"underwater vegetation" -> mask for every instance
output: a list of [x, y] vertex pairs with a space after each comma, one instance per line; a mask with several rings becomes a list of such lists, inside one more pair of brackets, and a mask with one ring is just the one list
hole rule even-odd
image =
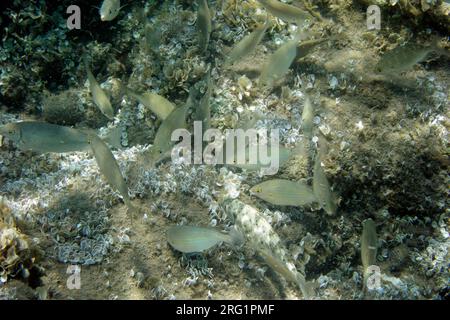
[[[242, 299], [442, 299], [448, 296], [450, 238], [449, 234], [448, 179], [449, 46], [447, 36], [448, 3], [440, 1], [375, 1], [381, 10], [381, 29], [367, 30], [366, 11], [369, 1], [281, 1], [277, 0], [119, 1], [69, 1], [53, 2], [41, 0], [31, 3], [8, 1], [8, 8], [1, 13], [0, 91], [0, 298], [50, 299], [54, 298], [143, 299]], [[173, 159], [175, 129], [195, 133], [195, 120], [202, 123], [201, 138], [191, 142], [207, 150], [212, 140], [201, 139], [208, 128], [224, 132], [235, 129], [278, 130], [280, 147], [270, 144], [267, 155], [277, 155], [278, 170], [271, 175], [250, 142], [225, 154], [229, 140], [213, 153], [226, 163], [211, 165], [194, 155], [194, 164]], [[65, 288], [68, 265], [80, 266], [83, 290]], [[66, 7], [73, 4], [81, 7], [81, 29], [68, 30]], [[254, 163], [239, 163], [238, 159], [257, 159]]]

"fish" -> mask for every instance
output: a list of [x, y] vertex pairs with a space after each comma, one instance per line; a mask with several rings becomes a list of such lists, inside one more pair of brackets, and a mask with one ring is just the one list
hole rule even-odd
[[302, 206], [311, 204], [317, 201], [312, 189], [307, 185], [303, 183], [281, 179], [271, 179], [273, 180], [268, 180], [254, 186], [250, 190], [250, 192], [259, 198], [272, 204], [283, 206]]
[[211, 120], [210, 103], [209, 101], [211, 96], [212, 90], [211, 75], [211, 71], [210, 70], [206, 78], [207, 88], [207, 89], [204, 95], [201, 99], [200, 102], [197, 107], [195, 113], [195, 118], [194, 120], [198, 121], [202, 121], [202, 127], [203, 131], [205, 131], [211, 127]]
[[315, 158], [315, 161], [313, 169], [313, 191], [316, 198], [320, 205], [325, 211], [328, 215], [334, 215], [337, 209], [336, 201], [331, 189], [329, 182], [321, 165], [321, 158], [318, 153]]
[[115, 19], [119, 13], [119, 12], [122, 7], [120, 7], [120, 0], [104, 0], [100, 8], [99, 12], [101, 21], [111, 21]]
[[375, 224], [373, 220], [369, 218], [362, 223], [363, 227], [361, 238], [361, 257], [363, 268], [364, 288], [366, 288], [367, 280], [368, 275], [367, 270], [369, 266], [375, 265], [376, 261], [378, 241], [377, 236]]
[[307, 282], [305, 278], [302, 274], [295, 270], [290, 270], [287, 265], [277, 258], [276, 258], [274, 254], [270, 252], [266, 249], [256, 250], [259, 254], [270, 267], [272, 269], [277, 273], [284, 277], [287, 281], [292, 283], [298, 286], [303, 295], [306, 300], [314, 296], [314, 282]]
[[405, 72], [411, 69], [418, 63], [422, 62], [432, 51], [442, 55], [450, 56], [450, 53], [438, 46], [438, 40], [433, 40], [432, 44], [428, 46], [421, 45], [413, 42], [409, 42], [404, 45], [400, 45], [393, 49], [383, 54], [374, 69], [379, 73], [386, 74], [396, 74]]
[[118, 164], [113, 154], [109, 148], [103, 140], [99, 138], [96, 134], [89, 133], [88, 140], [91, 150], [96, 160], [98, 166], [101, 173], [105, 178], [108, 183], [111, 187], [119, 192], [122, 197], [125, 204], [130, 212], [136, 211], [134, 206], [133, 206], [129, 197], [127, 185], [123, 177]]
[[[77, 129], [38, 121], [22, 121], [24, 122], [10, 123], [0, 127], [0, 133], [15, 143], [18, 148], [22, 150], [29, 150], [42, 153], [50, 152], [53, 153], [61, 153], [81, 151], [89, 151], [90, 147], [88, 141], [88, 134], [96, 133], [93, 129], [81, 128]], [[110, 129], [110, 131], [101, 139], [113, 147], [118, 149], [122, 148], [120, 141], [121, 139], [121, 131], [119, 127]]]
[[88, 78], [90, 91], [94, 102], [103, 114], [110, 120], [114, 120], [114, 110], [108, 97], [95, 78], [89, 66], [86, 55], [84, 55], [83, 58]]
[[[244, 150], [246, 154], [245, 159], [246, 163], [237, 163], [237, 159], [239, 159], [238, 151], [235, 146], [235, 151], [233, 159], [227, 158], [224, 163], [230, 166], [235, 167], [249, 171], [257, 171], [266, 168], [270, 167], [270, 163], [268, 164], [261, 164], [259, 157], [259, 152], [256, 163], [249, 163], [250, 157], [249, 152], [250, 148], [248, 144]], [[290, 159], [291, 155], [291, 150], [287, 148], [282, 146], [278, 146], [279, 157], [278, 160], [278, 166], [281, 167]], [[267, 156], [270, 157], [271, 155], [271, 145], [269, 145], [267, 149]], [[223, 151], [226, 157], [226, 144], [223, 149]]]
[[284, 44], [268, 57], [267, 60], [263, 66], [259, 79], [259, 84], [262, 86], [271, 86], [278, 80], [284, 76], [288, 71], [297, 54], [297, 46], [298, 40], [294, 39], [289, 41]]
[[184, 106], [176, 108], [171, 112], [167, 118], [163, 121], [158, 129], [154, 140], [153, 145], [150, 150], [150, 154], [151, 162], [154, 164], [161, 160], [162, 157], [166, 157], [168, 153], [176, 142], [171, 140], [171, 136], [173, 131], [177, 129], [187, 128], [186, 119], [188, 110], [190, 106], [190, 103], [186, 103]]
[[312, 138], [313, 127], [314, 107], [312, 102], [308, 94], [305, 94], [305, 99], [304, 106], [302, 114], [302, 126], [303, 132], [308, 139]]
[[6, 137], [14, 143], [20, 150], [29, 150], [42, 153], [50, 152], [53, 153], [62, 153], [88, 150], [89, 146], [86, 134], [79, 130], [68, 127], [42, 122], [34, 121], [22, 121], [24, 122], [9, 123], [0, 127], [0, 135]]
[[252, 32], [246, 36], [234, 46], [227, 56], [225, 64], [227, 66], [231, 65], [243, 58], [243, 57], [248, 56], [253, 53], [258, 45], [261, 41], [269, 25], [268, 19], [264, 25], [260, 25]]
[[169, 115], [176, 107], [174, 104], [162, 96], [154, 93], [146, 92], [141, 95], [125, 87], [125, 92], [130, 96], [134, 98], [146, 107], [147, 107], [161, 120], [165, 120]]
[[321, 38], [319, 39], [314, 39], [303, 41], [299, 43], [296, 49], [297, 51], [295, 59], [295, 61], [297, 61], [303, 58], [309, 54], [316, 46], [328, 40], [330, 40], [330, 38]]
[[224, 233], [214, 228], [184, 225], [182, 226], [172, 226], [167, 231], [167, 240], [172, 247], [178, 251], [185, 253], [199, 253], [209, 249], [214, 246], [222, 242], [224, 242], [234, 246], [239, 246], [243, 244], [244, 240], [243, 236], [237, 229], [233, 228], [228, 233]]
[[123, 149], [123, 147], [121, 143], [122, 131], [120, 127], [114, 127], [109, 129], [108, 133], [101, 137], [102, 140], [112, 147], [118, 149]]
[[[255, 250], [265, 258], [267, 264], [276, 271], [289, 279], [295, 279], [297, 275], [292, 276], [288, 273], [294, 272], [292, 266], [294, 262], [291, 255], [285, 253], [290, 252], [283, 244], [283, 242], [272, 226], [261, 212], [254, 207], [247, 204], [238, 199], [234, 199], [228, 198], [223, 201], [223, 207], [228, 216], [233, 218], [236, 225], [243, 234], [246, 240], [246, 246]], [[302, 281], [299, 285], [299, 287], [304, 297], [311, 297], [313, 293], [309, 289], [309, 284], [303, 282], [301, 276], [298, 281]]]
[[306, 20], [312, 20], [313, 17], [306, 11], [294, 6], [287, 4], [281, 2], [276, 0], [258, 0], [259, 3], [270, 13], [276, 17], [287, 22], [291, 22], [298, 23], [302, 22]]
[[197, 27], [199, 35], [199, 45], [201, 52], [205, 52], [208, 46], [212, 29], [212, 15], [206, 0], [198, 0], [197, 23]]

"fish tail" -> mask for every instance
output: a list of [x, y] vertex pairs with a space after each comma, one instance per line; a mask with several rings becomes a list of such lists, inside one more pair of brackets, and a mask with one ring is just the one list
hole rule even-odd
[[95, 78], [91, 70], [87, 55], [86, 53], [83, 53], [82, 58], [85, 68], [88, 78], [89, 82], [95, 82]]
[[86, 69], [86, 70], [90, 70], [89, 63], [88, 59], [87, 54], [85, 51], [82, 55], [82, 60], [84, 65]]
[[123, 148], [121, 144], [121, 131], [119, 127], [117, 127], [110, 130], [103, 140], [113, 147], [118, 149], [122, 149]]
[[129, 199], [124, 200], [125, 204], [127, 208], [127, 213], [130, 217], [130, 222], [132, 227], [134, 224], [134, 220], [133, 218], [134, 214], [138, 213], [139, 211], [137, 207], [133, 205]]
[[244, 236], [236, 227], [234, 227], [229, 231], [228, 236], [228, 238], [226, 242], [236, 247], [242, 246], [245, 241]]
[[302, 274], [298, 273], [297, 274], [297, 284], [305, 299], [310, 299], [315, 296], [315, 288], [316, 286], [314, 282], [307, 282], [305, 278]]
[[119, 95], [121, 98], [122, 99], [126, 94], [127, 96], [127, 88], [125, 84], [124, 85], [124, 81], [122, 78], [121, 81], [119, 83]]
[[447, 50], [442, 48], [436, 44], [437, 45], [433, 45], [433, 51], [434, 51], [440, 55], [443, 55], [447, 57], [450, 57], [450, 52]]
[[122, 92], [126, 95], [128, 95], [134, 98], [136, 94], [135, 93], [135, 92], [127, 87], [127, 86], [122, 83], [121, 82], [120, 88], [121, 92]]

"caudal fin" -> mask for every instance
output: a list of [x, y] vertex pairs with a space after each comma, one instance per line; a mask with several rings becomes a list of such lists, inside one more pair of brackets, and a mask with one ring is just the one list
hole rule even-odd
[[104, 138], [102, 139], [106, 142], [111, 146], [114, 148], [119, 149], [123, 149], [122, 145], [121, 144], [121, 136], [122, 132], [120, 128], [118, 127], [113, 127], [115, 128], [111, 128]]
[[243, 245], [245, 241], [244, 235], [235, 227], [233, 227], [229, 232], [228, 237], [229, 235], [229, 243], [232, 245], [236, 247], [239, 247]]
[[139, 213], [139, 208], [133, 205], [129, 199], [128, 199], [124, 201], [126, 205], [127, 209], [127, 215], [131, 216], [130, 217], [130, 221], [132, 227], [134, 224], [134, 220], [133, 216], [138, 213]]
[[315, 290], [317, 286], [316, 282], [312, 281], [307, 282], [305, 278], [302, 274], [298, 273], [297, 276], [297, 283], [301, 292], [302, 292], [304, 298], [307, 299], [311, 299], [315, 297]]

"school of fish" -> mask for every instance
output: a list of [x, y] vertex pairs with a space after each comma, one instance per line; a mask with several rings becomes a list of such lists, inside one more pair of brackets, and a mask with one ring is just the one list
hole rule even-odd
[[[136, 211], [129, 196], [127, 184], [116, 160], [107, 143], [98, 137], [94, 130], [86, 128], [78, 129], [35, 121], [24, 121], [15, 123], [9, 123], [0, 127], [0, 135], [11, 140], [17, 148], [42, 153], [62, 153], [80, 151], [92, 153], [103, 176], [108, 184], [119, 192], [129, 211]], [[201, 98], [197, 100], [198, 92], [192, 91], [186, 103], [181, 106], [177, 106], [166, 98], [153, 92], [138, 93], [127, 87], [122, 88], [125, 94], [136, 100], [151, 111], [160, 121], [148, 158], [149, 162], [155, 165], [162, 159], [168, 156], [174, 143], [171, 139], [171, 134], [175, 129], [188, 128], [188, 115], [192, 108], [194, 120], [201, 121], [205, 130], [211, 127], [211, 111], [210, 100], [214, 90], [210, 69], [203, 79], [206, 90]], [[250, 188], [250, 194], [274, 206], [310, 207], [316, 203], [326, 214], [334, 215], [338, 208], [336, 197], [323, 166], [323, 159], [326, 155], [326, 147], [318, 145], [312, 165], [312, 186], [305, 181], [293, 181], [276, 178], [263, 181]], [[273, 87], [286, 76], [294, 62], [307, 56], [314, 48], [330, 39], [324, 38], [306, 40], [307, 33], [298, 32], [293, 39], [286, 41], [268, 55], [260, 71], [259, 82], [260, 87]], [[235, 246], [244, 244], [244, 235], [235, 229], [225, 233], [214, 228], [183, 225], [169, 227], [167, 231], [167, 240], [174, 249], [184, 253], [195, 253], [204, 252], [223, 242]], [[375, 67], [375, 71], [386, 74], [406, 72], [426, 58], [432, 52], [449, 55], [434, 43], [426, 47], [411, 42], [384, 53]], [[246, 57], [253, 55], [270, 25], [268, 17], [265, 22], [258, 25], [238, 42], [233, 47], [224, 57], [223, 68], [229, 67]], [[277, 0], [257, 0], [268, 13], [287, 23], [294, 23], [300, 26], [307, 25], [320, 15], [311, 13], [296, 6], [283, 3]], [[257, 247], [260, 256], [271, 268], [291, 282], [297, 284], [305, 297], [311, 296], [311, 291], [303, 275], [288, 268], [282, 258], [273, 252], [273, 247]], [[198, 35], [197, 43], [200, 53], [205, 54], [209, 49], [213, 27], [214, 12], [210, 7], [207, 0], [196, 0], [197, 14], [196, 24]], [[82, 57], [89, 85], [89, 90], [94, 103], [105, 117], [112, 121], [115, 117], [115, 110], [106, 91], [99, 84], [91, 69], [86, 52]], [[374, 221], [370, 219], [363, 222], [363, 230], [361, 238], [361, 254], [365, 282], [367, 277], [367, 267], [376, 263], [377, 241]], [[309, 145], [317, 131], [313, 122], [315, 111], [313, 99], [306, 91], [301, 119], [301, 130]], [[119, 0], [104, 0], [99, 10], [101, 21], [111, 22], [119, 15], [121, 8]], [[281, 146], [278, 151], [281, 167], [296, 154], [296, 150]], [[244, 170], [257, 171], [264, 166], [258, 161], [254, 164], [229, 164]], [[250, 146], [246, 146], [244, 158], [248, 159]], [[251, 224], [241, 221], [240, 223], [251, 228]], [[253, 210], [242, 205], [245, 210]]]

